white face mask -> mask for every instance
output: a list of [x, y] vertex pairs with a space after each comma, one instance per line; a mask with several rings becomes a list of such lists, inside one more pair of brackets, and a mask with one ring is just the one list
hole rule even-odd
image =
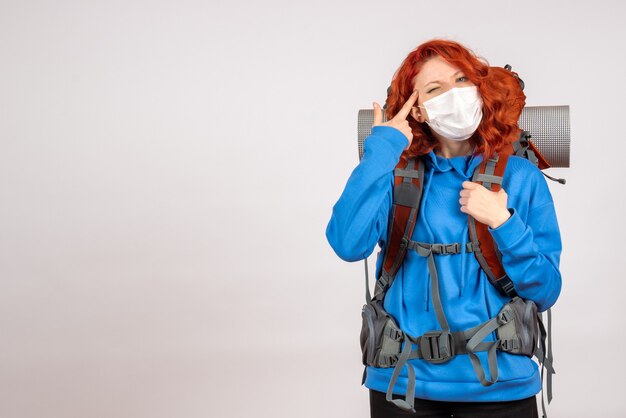
[[450, 140], [461, 141], [465, 140], [471, 136], [476, 130], [482, 118], [482, 107], [483, 103], [480, 97], [476, 86], [470, 86], [468, 87], [455, 87], [435, 97], [424, 102], [422, 107], [426, 109], [429, 119], [426, 123], [437, 133]]

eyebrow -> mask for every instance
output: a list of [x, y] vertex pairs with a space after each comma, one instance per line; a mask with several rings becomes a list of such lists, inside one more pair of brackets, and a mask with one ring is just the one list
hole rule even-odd
[[[430, 84], [435, 83], [441, 83], [441, 81], [437, 80], [433, 81], [432, 81], [424, 85], [424, 87], [425, 87]], [[457, 71], [457, 72], [452, 75], [455, 76], [460, 73], [464, 73], [462, 72], [464, 71], [461, 70]]]

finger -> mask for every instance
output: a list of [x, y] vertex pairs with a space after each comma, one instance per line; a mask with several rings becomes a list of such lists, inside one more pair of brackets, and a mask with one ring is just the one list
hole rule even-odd
[[474, 189], [481, 185], [478, 185], [480, 184], [474, 182], [468, 181], [464, 181], [462, 184], [463, 188], [466, 189]]
[[405, 119], [408, 115], [412, 106], [413, 106], [417, 99], [419, 95], [417, 90], [414, 90], [398, 113], [395, 117]]
[[379, 105], [375, 102], [373, 102], [374, 113], [374, 117], [373, 126], [379, 125], [382, 124], [383, 114], [382, 116], [382, 111]]

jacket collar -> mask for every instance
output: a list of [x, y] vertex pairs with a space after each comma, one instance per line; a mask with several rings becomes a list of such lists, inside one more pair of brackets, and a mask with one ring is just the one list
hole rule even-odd
[[446, 158], [435, 154], [434, 149], [425, 155], [425, 165], [435, 172], [446, 172], [452, 170], [454, 170], [464, 178], [471, 178], [475, 169], [482, 161], [482, 154], [476, 153], [475, 148], [472, 154], [468, 155]]

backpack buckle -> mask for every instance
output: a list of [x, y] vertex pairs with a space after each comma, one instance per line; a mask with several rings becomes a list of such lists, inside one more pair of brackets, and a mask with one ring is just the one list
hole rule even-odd
[[448, 361], [455, 356], [454, 348], [455, 348], [454, 340], [452, 334], [448, 331], [442, 331], [436, 330], [427, 332], [420, 337], [418, 342], [420, 351], [423, 359], [432, 363], [443, 363]]
[[385, 331], [385, 335], [386, 335], [394, 341], [398, 342], [403, 340], [403, 334], [401, 330], [392, 328], [391, 327], [387, 327]]
[[503, 310], [498, 313], [497, 321], [500, 325], [504, 325], [508, 323], [513, 319], [514, 319], [513, 315], [509, 312], [505, 310]]
[[447, 255], [450, 254], [456, 254], [460, 253], [461, 249], [460, 243], [454, 243], [450, 244], [444, 244], [443, 248], [442, 253]]

